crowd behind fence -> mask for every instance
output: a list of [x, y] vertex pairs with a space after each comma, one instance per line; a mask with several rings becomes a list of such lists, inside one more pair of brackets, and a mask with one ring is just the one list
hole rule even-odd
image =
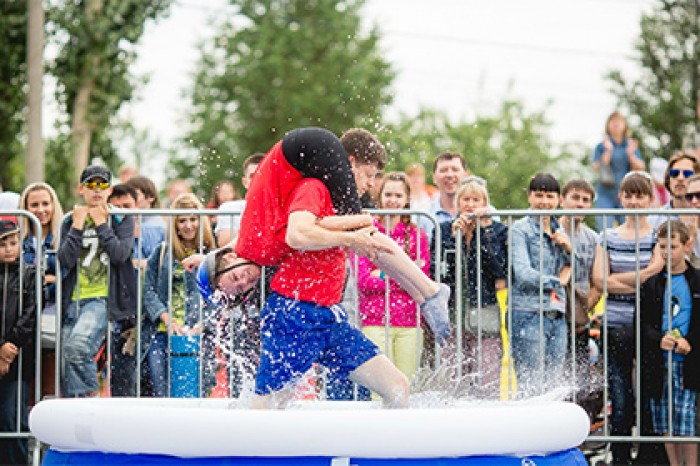
[[[391, 316], [395, 299], [390, 277], [374, 274], [384, 281], [382, 331], [368, 333], [398, 366], [406, 347], [413, 347], [400, 367], [413, 381], [414, 390], [438, 388], [448, 395], [507, 400], [548, 393], [559, 388], [588, 411], [592, 425], [600, 427], [591, 437], [606, 442], [660, 442], [650, 429], [643, 373], [647, 368], [642, 356], [641, 291], [643, 283], [639, 241], [635, 242], [633, 267], [634, 283], [632, 335], [624, 341], [632, 343], [629, 378], [632, 400], [625, 400], [635, 431], [615, 432], [615, 407], [620, 395], [609, 378], [618, 363], [616, 352], [622, 350], [611, 343], [618, 330], [609, 324], [605, 298], [615, 294], [608, 291], [608, 268], [604, 268], [600, 302], [586, 312], [590, 319], [581, 325], [574, 316], [579, 292], [594, 289], [593, 270], [581, 271], [583, 256], [590, 258], [590, 244], [581, 244], [571, 221], [569, 264], [574, 286], [566, 287], [564, 297], [550, 286], [545, 268], [551, 263], [544, 246], [549, 239], [540, 229], [539, 243], [528, 244], [537, 252], [534, 264], [537, 280], [529, 285], [538, 306], [529, 335], [513, 319], [523, 307], [516, 297], [524, 293], [512, 226], [521, 218], [557, 215], [557, 217], [668, 214], [665, 210], [598, 210], [496, 211], [476, 219], [477, 225], [486, 218], [498, 218], [506, 231], [505, 250], [490, 258], [491, 230], [475, 228], [475, 250], [459, 234], [447, 239], [434, 217], [421, 211], [371, 211], [384, 221], [393, 213], [425, 217], [435, 225], [428, 255], [416, 247], [415, 261], [429, 267], [436, 281], [447, 281], [452, 289], [451, 312], [454, 337], [443, 347], [436, 345], [427, 328], [421, 328], [419, 306], [415, 306], [415, 325], [407, 340], [395, 331]], [[138, 286], [136, 309], [127, 310], [136, 318], [110, 321], [94, 358], [99, 380], [99, 396], [236, 397], [249, 388], [259, 356], [258, 340], [259, 316], [273, 270], [266, 270], [255, 294], [242, 304], [213, 306], [190, 293], [189, 276], [178, 261], [173, 261], [173, 241], [166, 241], [148, 257], [143, 257], [139, 236], [131, 257]], [[36, 337], [31, 350], [21, 350], [20, 359], [30, 354], [34, 359], [30, 405], [47, 396], [65, 396], [64, 318], [63, 282], [67, 265], [57, 260], [56, 307], [44, 307], [42, 267], [35, 268], [37, 309]], [[299, 398], [371, 399], [369, 392], [318, 368], [304, 377], [298, 388]], [[372, 292], [363, 273], [363, 259], [351, 254], [348, 260], [348, 284], [343, 302], [352, 322], [361, 327], [366, 315], [362, 307]], [[166, 238], [174, 238], [177, 217], [190, 216], [230, 215], [214, 210], [116, 210], [142, 224], [147, 217], [166, 218]], [[149, 322], [149, 305], [160, 290], [151, 287], [163, 284], [168, 314], [174, 315], [174, 306], [189, 306], [196, 298], [196, 316], [178, 323]], [[567, 329], [563, 355], [554, 355], [548, 350], [552, 323]], [[671, 435], [663, 441], [698, 442], [700, 438], [673, 435], [673, 396], [666, 399]], [[502, 285], [484, 282], [495, 277], [482, 269], [488, 261], [503, 263]], [[149, 356], [159, 335], [167, 337], [160, 343], [160, 373], [150, 366], [158, 359]], [[1, 438], [31, 438], [31, 434], [18, 422], [16, 431], [0, 433]], [[23, 211], [7, 211], [0, 214], [26, 218], [38, 230], [39, 224], [35, 216]], [[607, 250], [610, 239], [606, 229], [597, 237], [597, 245]], [[531, 358], [533, 364], [526, 376], [518, 365]], [[37, 258], [56, 254], [37, 245]], [[208, 252], [201, 233], [196, 253]], [[696, 210], [676, 210], [673, 215], [699, 215]], [[671, 353], [667, 355], [666, 371], [670, 379], [672, 372]], [[667, 307], [673, 306], [669, 280]], [[667, 271], [671, 270], [671, 254], [667, 256]], [[524, 345], [531, 341], [539, 350]], [[199, 221], [200, 234], [206, 224]], [[152, 379], [153, 373], [164, 379]]]

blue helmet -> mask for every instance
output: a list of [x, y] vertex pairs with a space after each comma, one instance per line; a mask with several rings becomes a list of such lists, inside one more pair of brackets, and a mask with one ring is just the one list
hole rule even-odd
[[200, 293], [203, 299], [209, 303], [213, 303], [213, 296], [215, 288], [211, 285], [215, 282], [216, 273], [215, 272], [216, 259], [217, 255], [221, 250], [215, 250], [206, 254], [204, 259], [200, 264], [196, 276], [196, 282]]

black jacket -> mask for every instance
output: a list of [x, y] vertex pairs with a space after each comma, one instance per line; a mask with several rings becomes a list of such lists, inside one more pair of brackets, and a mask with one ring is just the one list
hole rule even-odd
[[[667, 280], [664, 273], [652, 276], [644, 283], [641, 289], [640, 317], [641, 339], [641, 356], [642, 360], [641, 369], [642, 386], [650, 397], [661, 398], [666, 372], [664, 361], [665, 356], [660, 347], [660, 342], [663, 335], [662, 330], [662, 321], [664, 305], [664, 294], [667, 287]], [[683, 379], [685, 388], [696, 390], [700, 389], [700, 272], [689, 265], [684, 274], [692, 296], [692, 312], [689, 330], [685, 337], [692, 349], [685, 359]]]
[[[124, 321], [135, 322], [137, 297], [137, 282], [136, 273], [131, 260], [132, 254], [134, 231], [134, 221], [132, 216], [119, 216], [112, 214], [109, 221], [95, 228], [99, 242], [109, 257], [110, 263], [108, 294], [109, 318], [114, 321]], [[60, 246], [57, 255], [60, 262], [62, 279], [62, 308], [64, 313], [70, 303], [73, 292], [77, 282], [78, 270], [78, 264], [83, 246], [83, 230], [78, 230], [72, 227], [72, 216], [68, 215], [62, 226]]]
[[[36, 332], [36, 283], [35, 268], [24, 264], [21, 295], [22, 299], [22, 310], [20, 313], [20, 269], [19, 262], [0, 264], [0, 346], [7, 342], [11, 342], [21, 350], [23, 370], [21, 378], [28, 380], [33, 377], [35, 353], [34, 349]], [[10, 371], [5, 378], [16, 378], [20, 359], [18, 355], [10, 367]]]

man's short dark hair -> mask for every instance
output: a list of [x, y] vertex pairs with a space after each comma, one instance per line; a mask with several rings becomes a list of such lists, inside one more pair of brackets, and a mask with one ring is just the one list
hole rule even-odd
[[254, 153], [246, 158], [244, 161], [243, 166], [243, 174], [247, 170], [248, 166], [253, 165], [257, 165], [261, 163], [265, 156], [265, 154], [263, 153]]
[[451, 151], [447, 151], [442, 153], [437, 156], [433, 163], [433, 174], [435, 174], [437, 170], [438, 163], [441, 161], [449, 161], [455, 159], [459, 159], [463, 169], [467, 172], [467, 166], [466, 161], [463, 155], [457, 152]]
[[528, 188], [528, 194], [535, 191], [546, 192], [555, 192], [560, 195], [561, 191], [560, 186], [556, 178], [552, 175], [548, 173], [536, 173], [531, 179]]
[[145, 197], [153, 198], [153, 203], [152, 201], [151, 207], [155, 208], [159, 207], [159, 197], [158, 192], [154, 183], [149, 177], [138, 175], [133, 177], [126, 181], [126, 184], [137, 190], [141, 191]]
[[385, 149], [382, 143], [372, 133], [365, 129], [359, 128], [352, 128], [344, 132], [340, 138], [341, 143], [349, 156], [353, 156], [359, 164], [376, 164], [379, 169], [383, 169], [387, 162], [388, 157]]
[[577, 190], [582, 191], [587, 193], [591, 195], [591, 200], [595, 200], [595, 190], [591, 184], [587, 181], [583, 179], [572, 179], [563, 186], [562, 191], [562, 196], [566, 196], [570, 191]]
[[127, 196], [131, 196], [136, 203], [138, 196], [136, 190], [132, 187], [125, 183], [123, 184], [117, 184], [112, 187], [112, 191], [108, 198], [108, 202], [115, 198], [121, 198]]

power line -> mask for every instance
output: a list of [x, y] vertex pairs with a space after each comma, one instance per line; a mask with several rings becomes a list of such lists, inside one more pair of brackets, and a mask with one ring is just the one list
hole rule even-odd
[[625, 52], [613, 52], [605, 50], [596, 50], [556, 47], [547, 45], [535, 44], [528, 44], [473, 38], [452, 36], [439, 34], [419, 33], [411, 31], [391, 30], [386, 30], [385, 33], [400, 37], [419, 40], [429, 40], [462, 44], [469, 43], [479, 45], [509, 48], [510, 49], [531, 50], [550, 53], [557, 53], [571, 55], [607, 56], [613, 58], [634, 59], [634, 56]]

